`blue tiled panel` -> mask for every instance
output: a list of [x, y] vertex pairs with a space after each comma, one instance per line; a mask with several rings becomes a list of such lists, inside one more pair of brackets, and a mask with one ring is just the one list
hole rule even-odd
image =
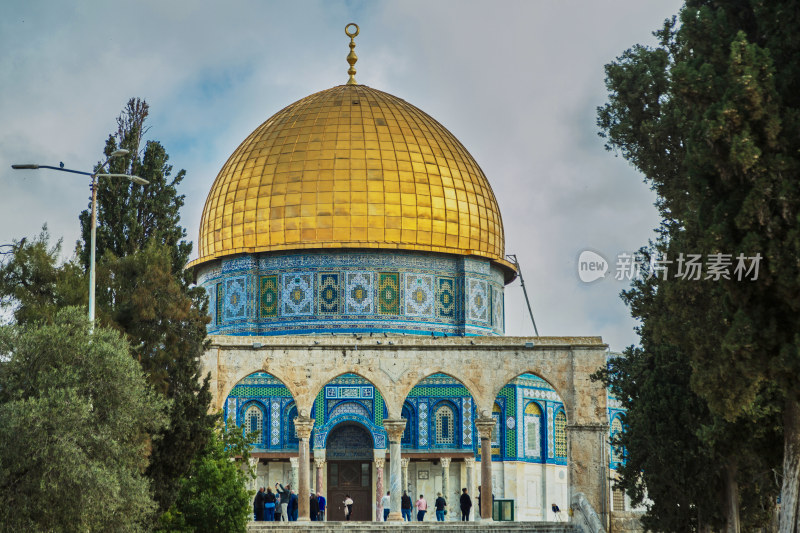
[[[424, 252], [332, 250], [245, 255], [198, 266], [197, 281], [214, 299], [212, 319], [207, 328], [210, 334], [233, 335], [270, 335], [323, 333], [382, 332], [415, 334], [480, 335], [503, 335], [503, 272], [488, 260]], [[378, 281], [388, 275], [399, 276], [398, 313], [378, 304]], [[265, 313], [260, 287], [265, 279], [277, 280], [270, 294], [280, 304]]]

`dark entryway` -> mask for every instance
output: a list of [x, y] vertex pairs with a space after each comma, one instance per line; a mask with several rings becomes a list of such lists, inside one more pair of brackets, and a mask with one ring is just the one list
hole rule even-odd
[[334, 428], [329, 434], [326, 445], [326, 459], [328, 466], [328, 521], [345, 521], [344, 502], [348, 494], [353, 502], [351, 521], [372, 521], [372, 481], [371, 476], [373, 456], [372, 438], [369, 432], [360, 425], [353, 423], [343, 423]]

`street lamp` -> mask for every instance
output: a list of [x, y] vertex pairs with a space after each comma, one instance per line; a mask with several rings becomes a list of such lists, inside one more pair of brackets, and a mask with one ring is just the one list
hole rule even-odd
[[45, 165], [31, 164], [20, 164], [12, 165], [12, 169], [48, 169], [86, 175], [91, 177], [91, 228], [90, 261], [89, 302], [89, 315], [90, 325], [93, 330], [95, 318], [95, 261], [96, 239], [96, 192], [97, 178], [118, 178], [127, 179], [134, 183], [141, 185], [146, 185], [150, 183], [141, 177], [125, 174], [110, 174], [100, 173], [112, 159], [129, 154], [129, 150], [123, 149], [119, 149], [114, 151], [100, 167], [93, 172], [85, 172], [64, 168], [63, 164], [58, 167]]

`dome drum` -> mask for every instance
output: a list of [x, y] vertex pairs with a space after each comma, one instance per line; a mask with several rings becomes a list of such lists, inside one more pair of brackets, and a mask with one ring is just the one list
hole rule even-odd
[[499, 335], [504, 334], [504, 271], [487, 259], [426, 252], [370, 250], [318, 250], [278, 253], [244, 254], [196, 266], [197, 283], [209, 294], [211, 319], [207, 332], [218, 335], [271, 335], [325, 333], [380, 333], [452, 336]]

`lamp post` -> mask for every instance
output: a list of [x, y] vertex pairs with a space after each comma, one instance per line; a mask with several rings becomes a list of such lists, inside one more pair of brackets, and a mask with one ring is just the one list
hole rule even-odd
[[90, 260], [89, 301], [89, 316], [90, 326], [93, 330], [95, 318], [95, 261], [96, 239], [96, 225], [97, 220], [96, 215], [96, 187], [98, 178], [118, 178], [127, 179], [134, 183], [141, 185], [146, 185], [150, 183], [141, 177], [125, 174], [106, 174], [101, 172], [108, 164], [112, 159], [129, 154], [129, 150], [123, 149], [118, 149], [112, 153], [102, 165], [93, 172], [85, 172], [64, 168], [63, 164], [58, 167], [45, 165], [31, 164], [20, 164], [12, 165], [12, 169], [48, 169], [86, 175], [91, 177], [91, 227]]

